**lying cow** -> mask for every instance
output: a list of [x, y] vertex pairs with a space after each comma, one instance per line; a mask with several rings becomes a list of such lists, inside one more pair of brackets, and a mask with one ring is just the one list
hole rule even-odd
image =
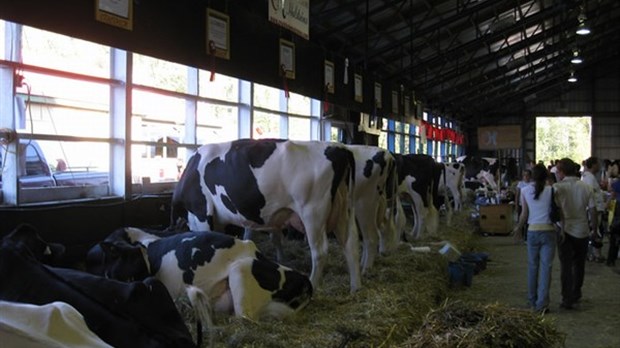
[[90, 250], [87, 257], [87, 269], [91, 272], [120, 280], [140, 279], [150, 275], [162, 281], [173, 298], [177, 298], [187, 294], [200, 319], [211, 324], [211, 310], [230, 313], [256, 321], [262, 317], [282, 318], [304, 308], [310, 301], [313, 289], [308, 277], [288, 268], [265, 259], [252, 241], [244, 241], [225, 234], [213, 232], [187, 232], [163, 238], [136, 228], [123, 228], [114, 232], [104, 241]]
[[190, 231], [222, 231], [230, 224], [253, 230], [280, 230], [289, 224], [306, 234], [312, 258], [312, 270], [310, 278], [315, 289], [320, 283], [328, 249], [327, 232], [334, 232], [344, 251], [350, 277], [350, 286], [352, 293], [361, 287], [359, 256], [359, 238], [354, 218], [353, 189], [355, 177], [355, 162], [352, 153], [342, 145], [332, 143], [291, 141], [270, 139], [255, 140], [243, 139], [230, 142], [202, 145], [190, 159], [175, 189], [172, 200], [173, 224], [179, 216], [187, 215]]
[[7, 235], [3, 238], [7, 240], [12, 240], [17, 244], [26, 248], [32, 253], [35, 258], [45, 264], [55, 266], [60, 264], [64, 255], [65, 251], [64, 245], [57, 243], [51, 243], [42, 239], [36, 227], [26, 223], [22, 223], [15, 228]]
[[109, 345], [116, 347], [193, 347], [192, 338], [165, 287], [157, 280], [149, 278], [143, 282], [126, 283], [107, 279], [76, 270], [49, 267], [40, 263], [26, 245], [5, 237], [0, 244], [0, 300], [37, 305], [43, 305], [55, 302], [65, 302], [80, 312], [89, 329]]

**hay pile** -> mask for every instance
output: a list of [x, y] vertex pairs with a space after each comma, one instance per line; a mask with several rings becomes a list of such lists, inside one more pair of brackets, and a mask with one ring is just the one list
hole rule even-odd
[[452, 347], [474, 348], [483, 347], [520, 347], [537, 348], [564, 347], [565, 335], [557, 331], [554, 325], [544, 317], [527, 310], [512, 309], [498, 304], [483, 305], [479, 304], [469, 304], [458, 301], [447, 301], [439, 308], [431, 311], [427, 316], [420, 330], [408, 339], [401, 347], [413, 348]]
[[[431, 331], [436, 330], [440, 336], [455, 336], [460, 334], [462, 325], [450, 326], [457, 332], [449, 333], [434, 321], [433, 317], [450, 309], [445, 303], [450, 291], [448, 287], [447, 260], [437, 253], [413, 253], [410, 244], [402, 244], [390, 255], [378, 257], [373, 269], [362, 278], [363, 289], [353, 295], [349, 295], [349, 277], [342, 252], [334, 240], [330, 240], [328, 258], [321, 289], [315, 292], [311, 303], [296, 316], [284, 321], [264, 321], [257, 323], [243, 319], [220, 315], [215, 316], [216, 328], [211, 331], [216, 347], [393, 347], [403, 345], [407, 347], [422, 347], [426, 345], [415, 345], [415, 340], [435, 336]], [[453, 217], [451, 227], [446, 227], [443, 218], [438, 234], [415, 242], [412, 246], [423, 246], [435, 242], [447, 240], [461, 251], [484, 251], [477, 249], [477, 235], [466, 211]], [[311, 269], [310, 253], [306, 241], [286, 240], [284, 246], [286, 265], [309, 274]], [[256, 243], [267, 257], [274, 258], [273, 247], [266, 236], [262, 236]], [[501, 319], [502, 313], [499, 309], [492, 313], [496, 326], [508, 325], [514, 319], [514, 315], [506, 320]], [[181, 305], [190, 330], [195, 330], [188, 305]], [[461, 347], [472, 347], [480, 345], [464, 343]], [[478, 317], [491, 318], [483, 311]], [[491, 325], [492, 320], [482, 320], [487, 325]], [[207, 347], [208, 338], [202, 346]], [[546, 326], [547, 333], [553, 332]]]
[[[342, 252], [335, 242], [330, 242], [328, 263], [325, 269], [323, 285], [315, 294], [310, 305], [296, 316], [285, 321], [267, 321], [256, 323], [243, 319], [220, 316], [215, 318], [218, 327], [215, 334], [215, 347], [366, 347], [391, 346], [406, 339], [421, 324], [427, 311], [443, 302], [447, 292], [447, 278], [445, 261], [436, 255], [411, 253], [408, 245], [403, 245], [391, 255], [379, 258], [374, 267], [363, 279], [363, 289], [353, 295], [349, 295], [349, 277]], [[285, 251], [289, 264], [306, 263], [295, 267], [306, 273], [310, 271], [309, 249], [304, 241], [287, 241]]]

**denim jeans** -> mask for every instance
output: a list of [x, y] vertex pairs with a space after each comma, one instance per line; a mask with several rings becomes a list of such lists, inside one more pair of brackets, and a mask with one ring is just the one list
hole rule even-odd
[[531, 306], [538, 311], [548, 307], [550, 302], [549, 297], [553, 260], [555, 255], [557, 236], [556, 231], [553, 230], [549, 231], [528, 231], [527, 245], [528, 253], [528, 299]]

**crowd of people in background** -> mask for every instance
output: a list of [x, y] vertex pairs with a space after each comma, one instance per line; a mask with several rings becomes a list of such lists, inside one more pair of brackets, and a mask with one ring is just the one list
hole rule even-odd
[[[620, 180], [607, 174], [607, 167], [612, 163], [606, 160], [602, 162], [596, 157], [591, 157], [579, 164], [568, 158], [553, 161], [547, 166], [542, 162], [528, 164], [522, 174], [522, 180], [517, 183], [516, 194], [519, 219], [513, 231], [514, 238], [526, 241], [528, 253], [528, 301], [532, 309], [540, 313], [546, 313], [549, 309], [549, 293], [553, 260], [557, 251], [560, 260], [561, 308], [568, 310], [575, 308], [582, 297], [582, 287], [584, 279], [586, 261], [605, 263], [613, 267], [618, 256], [618, 244], [620, 232], [620, 209], [615, 209], [617, 200], [620, 200]], [[603, 256], [603, 241], [606, 236], [609, 241], [607, 256]], [[555, 204], [559, 213], [557, 219], [553, 213]]]

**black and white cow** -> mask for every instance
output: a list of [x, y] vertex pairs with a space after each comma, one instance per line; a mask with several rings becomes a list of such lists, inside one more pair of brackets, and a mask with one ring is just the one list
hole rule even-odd
[[83, 317], [89, 329], [109, 345], [116, 347], [195, 347], [192, 338], [167, 291], [162, 283], [152, 278], [139, 282], [126, 283], [107, 279], [76, 270], [50, 267], [41, 264], [24, 244], [20, 244], [11, 239], [5, 238], [0, 244], [0, 300], [37, 305], [43, 305], [56, 302], [64, 302], [75, 308]]
[[466, 155], [457, 158], [456, 161], [465, 165], [464, 182], [464, 187], [475, 191], [480, 188], [483, 187], [490, 191], [498, 192], [499, 190], [495, 176], [499, 168], [499, 163], [496, 158], [473, 156]]
[[348, 145], [347, 147], [354, 155], [356, 168], [355, 187], [355, 215], [363, 240], [362, 267], [365, 272], [372, 267], [378, 250], [383, 254], [395, 248], [398, 241], [398, 235], [395, 223], [397, 205], [399, 204], [397, 189], [397, 176], [395, 158], [390, 152], [377, 147], [361, 145]]
[[439, 181], [439, 193], [446, 193], [446, 189], [451, 193], [454, 211], [460, 211], [462, 207], [463, 200], [462, 199], [462, 191], [463, 181], [465, 170], [465, 165], [461, 163], [456, 162], [454, 163], [449, 163], [445, 164], [445, 175], [442, 174]]
[[209, 324], [211, 323], [211, 310], [228, 313], [254, 320], [264, 317], [282, 318], [304, 308], [311, 299], [313, 288], [307, 276], [264, 258], [252, 241], [244, 241], [225, 234], [214, 232], [186, 232], [163, 238], [136, 228], [127, 227], [115, 231], [103, 242], [92, 248], [87, 257], [87, 269], [91, 272], [120, 280], [139, 279], [149, 276], [154, 276], [164, 284], [173, 298], [177, 298], [187, 294], [200, 319]]
[[424, 230], [433, 235], [437, 232], [439, 221], [439, 214], [436, 205], [438, 198], [438, 189], [441, 172], [435, 161], [431, 156], [418, 154], [410, 154], [408, 155], [396, 155], [396, 159], [398, 175], [398, 190], [399, 194], [409, 196], [412, 202], [412, 206], [414, 211], [414, 224], [411, 232], [407, 233], [409, 239], [419, 238]]
[[271, 139], [252, 140], [243, 139], [230, 142], [203, 145], [189, 160], [173, 195], [173, 221], [185, 211], [191, 231], [223, 231], [228, 223], [253, 230], [281, 230], [287, 223], [306, 234], [312, 258], [312, 270], [310, 278], [315, 289], [320, 283], [328, 249], [327, 232], [334, 232], [344, 251], [350, 277], [350, 286], [352, 293], [361, 287], [359, 256], [359, 238], [354, 218], [353, 189], [355, 178], [355, 162], [352, 153], [342, 145], [332, 143], [291, 141]]

